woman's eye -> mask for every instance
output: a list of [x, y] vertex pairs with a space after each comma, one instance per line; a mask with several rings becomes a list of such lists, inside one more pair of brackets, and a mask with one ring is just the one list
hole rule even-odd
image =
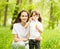
[[22, 17], [27, 17], [27, 15], [22, 15]]
[[24, 17], [29, 17], [27, 15]]

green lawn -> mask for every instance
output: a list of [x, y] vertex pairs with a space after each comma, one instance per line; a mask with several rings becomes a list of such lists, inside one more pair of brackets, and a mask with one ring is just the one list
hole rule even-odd
[[[41, 49], [60, 49], [60, 28], [57, 28], [53, 30], [49, 30], [45, 29], [44, 33], [42, 34], [43, 40], [41, 42]], [[5, 27], [1, 27], [0, 25], [0, 49], [11, 49], [11, 47], [12, 39], [13, 39], [11, 31], [9, 26]]]
[[11, 49], [12, 37], [11, 31], [9, 27], [0, 27], [0, 49]]
[[43, 34], [42, 33], [43, 39], [41, 42], [41, 49], [60, 49], [60, 29], [58, 28], [57, 28], [53, 30], [45, 30]]

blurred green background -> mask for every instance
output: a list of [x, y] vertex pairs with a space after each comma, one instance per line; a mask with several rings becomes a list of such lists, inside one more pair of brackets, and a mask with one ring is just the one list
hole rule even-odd
[[17, 16], [17, 15], [20, 11], [24, 9], [25, 10], [29, 11], [29, 13], [33, 10], [38, 10], [39, 11], [42, 18], [43, 22], [42, 21], [44, 28], [44, 32], [42, 34], [43, 40], [41, 42], [41, 49], [60, 49], [60, 0], [0, 0], [0, 49], [11, 49], [11, 45], [13, 38], [12, 33], [10, 29], [10, 28], [12, 24], [15, 20]]

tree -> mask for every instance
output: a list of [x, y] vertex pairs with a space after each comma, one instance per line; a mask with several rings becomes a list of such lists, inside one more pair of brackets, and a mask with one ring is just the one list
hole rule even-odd
[[[32, 4], [32, 0], [29, 0], [29, 3]], [[31, 13], [32, 9], [29, 9], [29, 13]]]
[[[4, 14], [4, 21], [3, 26], [7, 26], [6, 25], [7, 16], [8, 4], [6, 4]], [[6, 0], [7, 3], [9, 0]]]
[[15, 9], [13, 14], [12, 21], [12, 25], [18, 13], [19, 7], [17, 5], [20, 3], [22, 3], [22, 0], [17, 0]]
[[50, 0], [50, 16], [48, 28], [50, 28], [54, 29], [54, 20], [53, 9], [54, 9], [53, 6], [53, 2], [54, 1]]

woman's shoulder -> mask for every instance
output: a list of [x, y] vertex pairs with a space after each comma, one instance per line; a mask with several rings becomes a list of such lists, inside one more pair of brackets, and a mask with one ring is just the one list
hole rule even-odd
[[17, 23], [13, 24], [13, 26], [18, 26], [19, 24], [20, 23]]

